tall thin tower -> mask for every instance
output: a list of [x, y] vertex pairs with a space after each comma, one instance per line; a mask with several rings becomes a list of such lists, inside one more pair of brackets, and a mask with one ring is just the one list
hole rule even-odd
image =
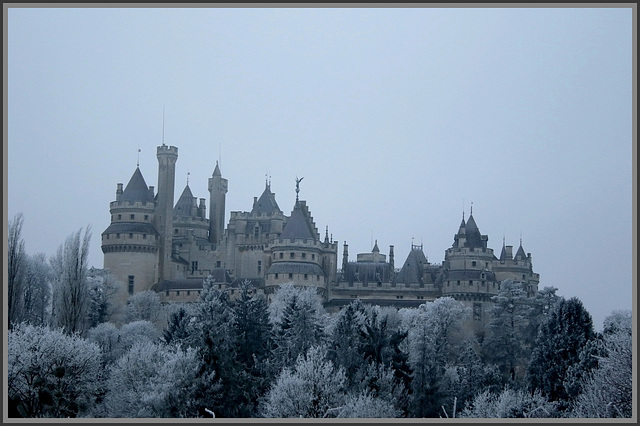
[[226, 194], [228, 190], [228, 183], [227, 179], [222, 178], [218, 162], [216, 162], [216, 166], [211, 178], [208, 179], [208, 188], [210, 195], [209, 241], [214, 244], [218, 244], [221, 240], [224, 232], [225, 218], [225, 204]]
[[159, 165], [158, 172], [157, 205], [156, 203], [155, 225], [160, 235], [158, 281], [171, 279], [170, 268], [171, 264], [173, 225], [173, 209], [174, 195], [175, 173], [175, 166], [178, 156], [178, 147], [168, 146], [164, 144], [157, 147], [157, 157]]

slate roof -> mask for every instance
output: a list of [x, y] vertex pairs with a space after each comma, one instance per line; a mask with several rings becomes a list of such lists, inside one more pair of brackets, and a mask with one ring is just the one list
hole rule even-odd
[[262, 214], [263, 213], [268, 214], [272, 214], [276, 212], [282, 213], [275, 199], [275, 194], [271, 192], [269, 184], [266, 184], [265, 189], [259, 199], [255, 202], [251, 212], [252, 213]]
[[482, 247], [482, 238], [480, 232], [472, 215], [471, 214], [465, 226], [466, 240], [466, 246], [475, 248]]
[[522, 246], [522, 244], [521, 243], [516, 253], [515, 257], [517, 260], [518, 256], [521, 256], [521, 259], [526, 259], [527, 257], [527, 256]]
[[151, 223], [112, 223], [101, 235], [108, 234], [115, 234], [120, 233], [124, 234], [129, 233], [140, 233], [152, 235], [159, 235], [156, 229]]
[[397, 276], [396, 282], [405, 283], [421, 283], [423, 279], [424, 268], [428, 263], [427, 259], [422, 250], [418, 249], [412, 249], [409, 254], [403, 266]]
[[314, 232], [315, 228], [312, 223], [307, 210], [302, 208], [298, 202], [296, 205], [279, 238], [286, 239], [295, 239], [299, 238], [304, 239], [311, 239], [316, 240], [318, 239], [316, 233]]
[[486, 281], [495, 281], [495, 274], [491, 271], [469, 270], [453, 270], [447, 272], [447, 280], [459, 280], [463, 281], [468, 280], [482, 280], [481, 275], [484, 271]]
[[299, 262], [278, 262], [271, 265], [266, 274], [282, 273], [286, 273], [305, 274], [325, 276], [324, 272], [319, 265], [313, 263]]
[[120, 201], [126, 201], [137, 202], [135, 201], [153, 202], [154, 200], [149, 191], [149, 189], [140, 171], [139, 167], [137, 167], [132, 176], [124, 191], [120, 196]]
[[191, 210], [194, 205], [193, 201], [194, 197], [192, 193], [188, 184], [187, 184], [183, 191], [174, 208], [174, 216], [191, 217]]

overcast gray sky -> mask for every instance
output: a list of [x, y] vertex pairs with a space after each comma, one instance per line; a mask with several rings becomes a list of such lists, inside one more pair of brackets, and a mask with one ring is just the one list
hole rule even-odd
[[306, 200], [322, 236], [327, 225], [332, 239], [349, 244], [350, 256], [370, 251], [375, 240], [385, 254], [394, 244], [397, 267], [402, 265], [413, 243], [422, 244], [429, 262], [440, 263], [472, 201], [475, 221], [499, 256], [503, 238], [517, 250], [520, 238], [545, 286], [558, 287], [560, 296], [580, 298], [592, 315], [597, 329], [612, 310], [632, 308], [632, 202], [633, 181], [632, 8], [619, 8], [176, 8], [8, 8], [7, 52], [8, 116], [7, 198], [6, 221], [23, 211], [26, 252], [52, 255], [68, 235], [84, 226], [92, 225], [91, 266], [104, 266], [99, 237], [109, 224], [109, 203], [115, 199], [116, 183], [128, 183], [138, 161], [147, 184], [157, 186], [156, 147], [163, 142], [179, 147], [175, 193], [178, 198], [188, 181], [195, 197], [208, 199], [207, 182], [218, 160], [229, 187], [225, 212], [251, 210], [253, 197], [262, 194], [267, 173], [280, 208], [289, 215], [295, 200], [295, 177], [302, 177], [300, 198]]

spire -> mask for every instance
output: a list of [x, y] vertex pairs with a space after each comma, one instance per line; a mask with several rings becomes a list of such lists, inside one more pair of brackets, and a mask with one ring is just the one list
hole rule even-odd
[[377, 238], [375, 241], [375, 244], [372, 250], [373, 253], [378, 252], [380, 252], [377, 242]]
[[329, 242], [328, 226], [327, 224], [325, 232], [325, 242]]
[[165, 140], [164, 142], [165, 136], [164, 138], [165, 118], [165, 108], [163, 104], [163, 114], [162, 131], [162, 143], [163, 147], [165, 144]]
[[141, 150], [139, 145], [138, 143], [137, 156], [137, 167], [139, 167], [139, 166], [140, 161], [139, 163], [140, 154]]
[[187, 172], [187, 177], [186, 182], [187, 188], [189, 185], [189, 180], [190, 172]]
[[216, 166], [212, 175], [213, 176], [221, 176], [221, 174], [219, 166], [218, 161], [216, 161]]

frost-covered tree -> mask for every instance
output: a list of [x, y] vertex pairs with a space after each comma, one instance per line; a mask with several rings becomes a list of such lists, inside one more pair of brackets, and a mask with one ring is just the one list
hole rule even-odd
[[167, 326], [163, 330], [163, 337], [166, 343], [175, 345], [179, 344], [186, 347], [197, 347], [197, 330], [196, 317], [192, 306], [181, 304], [171, 307], [168, 316]]
[[118, 307], [112, 303], [112, 298], [117, 292], [119, 286], [118, 281], [108, 270], [91, 267], [88, 271], [87, 279], [90, 299], [90, 305], [88, 311], [88, 327], [96, 327], [98, 324], [110, 321], [118, 314]]
[[575, 297], [567, 300], [563, 298], [555, 305], [545, 321], [541, 326], [533, 349], [528, 369], [529, 384], [532, 390], [538, 389], [548, 399], [559, 403], [558, 409], [564, 411], [570, 403], [570, 396], [566, 388], [566, 381], [569, 369], [573, 365], [579, 362], [579, 355], [584, 346], [595, 337], [591, 316], [586, 310], [580, 300]]
[[102, 374], [102, 364], [100, 348], [95, 344], [87, 341], [75, 334], [68, 335], [59, 330], [53, 330], [43, 326], [34, 326], [26, 324], [19, 324], [9, 331], [7, 339], [7, 392], [9, 400], [9, 412], [11, 417], [74, 417], [81, 416], [89, 411], [94, 404], [101, 386]]
[[87, 282], [89, 245], [91, 236], [90, 226], [86, 226], [83, 236], [82, 228], [68, 237], [63, 245], [59, 247], [57, 253], [50, 259], [54, 274], [53, 307], [53, 325], [63, 328], [68, 334], [79, 333], [83, 335], [89, 329], [88, 314], [91, 301]]
[[113, 363], [123, 352], [120, 337], [120, 331], [113, 323], [107, 322], [103, 322], [88, 330], [87, 335], [87, 340], [96, 344], [100, 347], [102, 354], [103, 365], [107, 366]]
[[364, 343], [363, 336], [367, 319], [367, 315], [363, 303], [357, 299], [339, 312], [329, 337], [328, 350], [328, 357], [333, 361], [335, 365], [343, 368], [347, 379], [347, 384], [349, 388], [353, 387], [357, 372], [365, 366], [364, 361], [363, 347]]
[[240, 397], [234, 402], [238, 408], [238, 415], [242, 417], [252, 417], [257, 409], [257, 400], [254, 396], [264, 394], [276, 373], [270, 363], [273, 347], [272, 327], [269, 318], [268, 307], [264, 298], [258, 295], [250, 294], [250, 281], [242, 281], [240, 285], [240, 295], [233, 305], [234, 319], [234, 327], [236, 347], [234, 349], [240, 372], [244, 379], [238, 382], [238, 388], [236, 394]]
[[459, 352], [465, 341], [462, 324], [469, 314], [469, 310], [461, 302], [449, 297], [445, 297], [420, 305], [408, 332], [409, 364], [413, 371], [411, 385], [412, 392], [410, 406], [411, 415], [415, 417], [433, 417], [438, 415], [442, 399], [446, 396], [442, 388], [442, 379], [446, 371], [447, 363], [456, 361], [455, 354]]
[[52, 270], [45, 253], [39, 253], [32, 256], [27, 256], [26, 261], [26, 266], [23, 278], [22, 311], [23, 320], [34, 325], [44, 325], [50, 323], [51, 300], [52, 294], [51, 282], [52, 280]]
[[[203, 363], [198, 379], [198, 400], [199, 414], [203, 416], [207, 415], [205, 408], [213, 410], [217, 417], [239, 417], [240, 405], [235, 403], [242, 398], [242, 384], [245, 379], [244, 374], [235, 352], [237, 345], [234, 326], [235, 320], [235, 315], [230, 305], [227, 293], [216, 289], [209, 283], [205, 282], [200, 302], [196, 304], [195, 309], [197, 329], [197, 347]], [[208, 377], [215, 377], [215, 382], [210, 381]]]
[[324, 343], [325, 337], [325, 327], [329, 321], [328, 317], [315, 288], [304, 288], [296, 287], [291, 284], [286, 284], [279, 287], [275, 292], [269, 307], [269, 316], [273, 329], [275, 346], [272, 359], [277, 371], [284, 367], [291, 367], [299, 355], [304, 354], [310, 347]]
[[402, 412], [393, 405], [393, 403], [383, 398], [374, 396], [364, 391], [357, 394], [348, 394], [345, 398], [344, 405], [334, 410], [336, 418], [394, 418], [401, 417]]
[[572, 413], [572, 417], [591, 418], [628, 418], [633, 416], [633, 348], [631, 311], [617, 311], [605, 318], [602, 343], [603, 355], [597, 357], [598, 363], [597, 367], [585, 375], [581, 388], [581, 393], [575, 398]]
[[497, 295], [491, 298], [493, 303], [490, 313], [490, 319], [487, 325], [489, 331], [487, 339], [483, 343], [488, 360], [499, 366], [504, 377], [509, 381], [513, 382], [524, 377], [532, 344], [535, 337], [529, 328], [531, 315], [533, 310], [532, 303], [521, 283], [510, 280], [501, 281], [500, 289]]
[[293, 369], [284, 368], [264, 399], [261, 410], [263, 417], [288, 418], [316, 418], [331, 417], [332, 412], [345, 404], [345, 376], [343, 370], [335, 367], [333, 363], [326, 358], [326, 348], [318, 347], [312, 347], [307, 353], [299, 356]]
[[164, 309], [156, 292], [152, 290], [139, 292], [128, 297], [126, 309], [126, 322], [142, 320], [148, 321], [155, 325], [159, 325], [162, 320], [164, 320]]
[[122, 325], [119, 330], [119, 340], [121, 349], [123, 352], [128, 350], [136, 343], [142, 342], [157, 343], [161, 338], [161, 333], [151, 322], [144, 320], [138, 320]]
[[498, 393], [494, 393], [487, 390], [477, 395], [469, 405], [462, 410], [458, 417], [469, 418], [555, 418], [559, 416], [555, 403], [547, 400], [539, 390], [532, 392], [522, 389], [515, 390], [510, 388], [506, 388]]
[[178, 347], [156, 343], [143, 342], [134, 344], [111, 368], [107, 385], [108, 391], [105, 397], [105, 412], [108, 417], [126, 417], [130, 418], [147, 417], [168, 417], [172, 418], [193, 417], [197, 415], [197, 408], [194, 403], [196, 388], [194, 382], [200, 367], [200, 362], [194, 349], [188, 348], [184, 350]]
[[19, 213], [8, 223], [7, 270], [7, 301], [9, 328], [12, 328], [14, 325], [23, 321], [23, 277], [26, 266], [26, 261], [25, 244], [22, 238], [22, 229], [24, 218], [23, 213]]

